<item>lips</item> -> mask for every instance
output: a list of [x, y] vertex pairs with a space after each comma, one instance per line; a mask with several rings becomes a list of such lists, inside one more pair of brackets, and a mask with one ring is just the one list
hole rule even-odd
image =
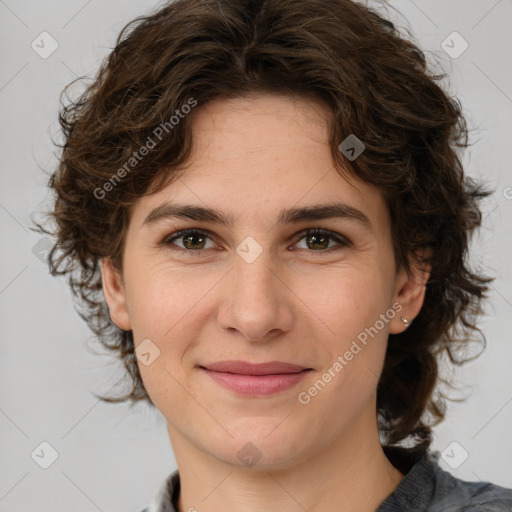
[[308, 368], [284, 362], [275, 361], [257, 364], [255, 364], [243, 361], [221, 361], [209, 364], [202, 367], [211, 371], [226, 373], [231, 373], [243, 375], [252, 375], [254, 376], [298, 373], [311, 368]]
[[222, 361], [199, 367], [201, 371], [211, 378], [221, 386], [237, 394], [252, 397], [272, 395], [293, 387], [309, 373], [312, 369], [293, 364], [276, 361], [258, 364], [241, 361]]

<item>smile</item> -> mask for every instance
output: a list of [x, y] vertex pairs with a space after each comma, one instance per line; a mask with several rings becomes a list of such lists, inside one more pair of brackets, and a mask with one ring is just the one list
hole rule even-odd
[[223, 387], [240, 394], [256, 396], [264, 396], [274, 394], [290, 388], [294, 386], [308, 374], [311, 370], [307, 369], [294, 373], [273, 374], [261, 375], [248, 375], [213, 371], [205, 368], [201, 368], [202, 371]]

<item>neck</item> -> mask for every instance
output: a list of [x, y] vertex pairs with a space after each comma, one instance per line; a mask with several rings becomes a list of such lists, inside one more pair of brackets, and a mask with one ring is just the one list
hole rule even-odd
[[291, 467], [277, 467], [264, 470], [254, 468], [244, 468], [226, 463], [197, 448], [181, 433], [169, 426], [168, 430], [180, 473], [181, 489], [178, 504], [178, 512], [193, 510], [204, 512], [254, 512], [264, 510], [268, 512], [302, 511], [373, 512], [396, 488], [403, 476], [387, 459], [380, 443], [377, 424], [363, 414], [357, 423], [347, 432], [343, 432], [334, 443], [324, 446], [298, 464]]

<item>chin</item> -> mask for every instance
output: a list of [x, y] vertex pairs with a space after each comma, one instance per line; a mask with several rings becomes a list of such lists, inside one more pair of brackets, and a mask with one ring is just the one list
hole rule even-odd
[[[242, 469], [257, 471], [275, 471], [287, 469], [298, 464], [303, 460], [307, 459], [310, 454], [308, 448], [304, 443], [304, 437], [296, 433], [291, 433], [284, 428], [278, 435], [275, 421], [272, 428], [263, 427], [257, 432], [237, 432], [229, 431], [234, 435], [227, 440], [213, 440], [205, 444], [214, 457], [229, 465]], [[212, 445], [221, 448], [214, 453], [211, 452]]]

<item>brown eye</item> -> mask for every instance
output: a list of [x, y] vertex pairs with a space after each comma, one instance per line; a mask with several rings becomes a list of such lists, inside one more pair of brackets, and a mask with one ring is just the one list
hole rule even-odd
[[306, 237], [306, 243], [310, 249], [327, 249], [329, 245], [330, 238], [328, 236], [322, 235], [311, 234]]
[[[302, 235], [301, 241], [304, 240], [305, 247], [299, 247], [300, 249], [309, 250], [309, 252], [328, 252], [329, 249], [337, 249], [350, 246], [350, 242], [343, 237], [331, 231], [325, 230], [315, 229], [303, 232]], [[330, 243], [334, 241], [334, 246]]]
[[[303, 240], [304, 246], [298, 248], [311, 253], [325, 253], [352, 245], [348, 239], [331, 231], [319, 229], [311, 229], [302, 232], [299, 242]], [[171, 249], [189, 253], [190, 254], [196, 253], [199, 255], [203, 250], [214, 249], [216, 245], [211, 236], [205, 232], [198, 230], [186, 230], [175, 233], [162, 243]]]
[[195, 234], [190, 234], [182, 236], [183, 244], [187, 249], [200, 249], [204, 248], [206, 238], [201, 234], [193, 233]]
[[[169, 246], [176, 246], [170, 248], [175, 248], [190, 252], [195, 251], [201, 251], [201, 250], [215, 247], [215, 245], [211, 239], [211, 237], [202, 231], [192, 230], [182, 231], [175, 234], [166, 240], [165, 244]], [[212, 242], [210, 247], [205, 247], [209, 239]]]

